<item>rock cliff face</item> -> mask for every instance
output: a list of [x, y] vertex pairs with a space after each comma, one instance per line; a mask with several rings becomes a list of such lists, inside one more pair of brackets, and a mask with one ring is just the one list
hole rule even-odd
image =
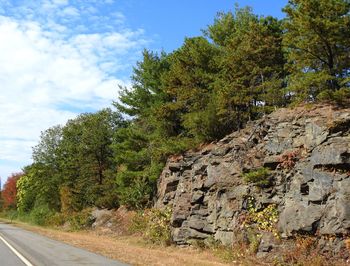
[[[244, 230], [250, 212], [262, 213], [271, 205], [276, 209], [277, 217], [276, 229], [281, 236], [286, 238], [297, 233], [316, 235], [320, 237], [332, 235], [338, 239], [337, 244], [342, 245], [343, 237], [350, 234], [350, 109], [340, 109], [330, 106], [317, 106], [310, 109], [303, 107], [292, 109], [281, 109], [257, 121], [250, 123], [241, 131], [232, 133], [216, 143], [209, 144], [198, 151], [190, 151], [181, 156], [169, 158], [158, 182], [158, 195], [156, 207], [163, 208], [167, 206], [173, 209], [172, 224], [173, 230], [172, 235], [175, 242], [179, 244], [188, 244], [194, 239], [214, 238], [227, 245], [237, 240], [238, 234]], [[256, 173], [256, 177], [265, 179], [263, 183], [251, 183], [243, 178], [247, 173]], [[251, 219], [250, 223], [262, 232], [264, 231], [257, 220]], [[260, 244], [260, 251], [268, 251], [272, 245], [264, 247], [263, 239]], [[266, 175], [259, 176], [262, 168]]]

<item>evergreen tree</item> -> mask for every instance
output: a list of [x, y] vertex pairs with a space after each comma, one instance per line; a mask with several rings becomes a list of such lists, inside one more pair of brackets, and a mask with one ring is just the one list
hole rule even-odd
[[[284, 71], [284, 56], [282, 48], [282, 29], [280, 21], [271, 17], [264, 18], [260, 18], [252, 13], [250, 8], [237, 8], [235, 13], [220, 14], [212, 25], [208, 29], [205, 33], [216, 41], [222, 52], [217, 59], [219, 63], [220, 73], [216, 80], [215, 91], [217, 96], [218, 112], [221, 118], [221, 123], [227, 125], [228, 131], [241, 128], [247, 120], [256, 118], [260, 114], [270, 111], [272, 107], [285, 105], [286, 101], [283, 87]], [[228, 31], [227, 26], [233, 27]], [[227, 36], [224, 36], [224, 32], [227, 32]]]
[[172, 100], [165, 104], [163, 109], [167, 110], [167, 114], [172, 113], [172, 116], [165, 116], [160, 118], [166, 120], [172, 117], [177, 121], [177, 130], [174, 131], [177, 135], [193, 137], [196, 141], [211, 140], [220, 137], [222, 133], [216, 122], [215, 106], [213, 106], [213, 85], [217, 74], [219, 70], [215, 60], [217, 58], [219, 51], [217, 47], [210, 43], [203, 37], [197, 37], [193, 38], [187, 38], [182, 46], [171, 55], [170, 60], [170, 69], [164, 76], [164, 87], [168, 94], [171, 96]]
[[284, 10], [287, 15], [284, 25], [286, 29], [284, 37], [284, 44], [288, 52], [289, 67], [291, 74], [289, 81], [289, 88], [293, 95], [297, 96], [300, 100], [310, 100], [314, 101], [321, 92], [329, 91], [333, 92], [342, 88], [349, 88], [348, 78], [350, 71], [350, 2], [347, 0], [290, 0]]

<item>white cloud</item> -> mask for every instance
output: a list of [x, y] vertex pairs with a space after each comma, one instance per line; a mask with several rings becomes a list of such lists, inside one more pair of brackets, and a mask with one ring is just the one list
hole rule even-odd
[[[60, 21], [61, 17], [81, 16], [81, 10], [89, 6], [80, 7], [72, 6], [68, 0], [42, 0], [39, 11], [29, 7], [23, 7], [21, 16], [0, 16], [0, 148], [0, 176], [4, 177], [30, 163], [31, 147], [37, 144], [41, 131], [58, 124], [64, 124], [68, 119], [76, 116], [79, 111], [94, 110], [109, 106], [112, 100], [116, 100], [118, 93], [118, 85], [128, 85], [128, 81], [124, 77], [134, 63], [146, 42], [143, 30], [135, 30], [120, 28], [112, 30], [103, 28], [91, 33], [88, 24], [76, 24], [73, 31], [70, 22]], [[102, 22], [106, 20], [101, 16], [97, 16], [95, 21]], [[125, 20], [124, 16], [120, 13], [115, 13], [120, 20]], [[43, 10], [48, 11], [48, 15], [43, 17]], [[57, 13], [57, 8], [64, 12]], [[96, 7], [91, 6], [91, 10]]]
[[64, 8], [60, 15], [63, 16], [79, 16], [79, 10], [77, 8], [71, 7], [66, 7], [68, 8]]

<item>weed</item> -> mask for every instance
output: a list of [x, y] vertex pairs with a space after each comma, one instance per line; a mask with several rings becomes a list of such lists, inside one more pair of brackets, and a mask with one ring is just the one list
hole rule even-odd
[[336, 259], [332, 259], [321, 253], [317, 245], [317, 238], [309, 236], [297, 236], [294, 240], [293, 245], [289, 246], [282, 254], [282, 261], [280, 261], [280, 265], [288, 265], [309, 266], [309, 265], [316, 266], [322, 266], [341, 265], [345, 265], [340, 260]]
[[300, 149], [296, 150], [288, 151], [281, 155], [281, 162], [278, 166], [279, 168], [286, 169], [290, 169], [294, 168], [295, 165], [297, 161], [298, 161], [301, 154], [301, 150]]
[[262, 210], [258, 210], [255, 206], [255, 201], [253, 197], [248, 197], [247, 200], [248, 201], [247, 205], [247, 209], [248, 213], [245, 216], [242, 222], [243, 226], [248, 229], [252, 228], [256, 228], [260, 231], [265, 231], [274, 233], [275, 238], [279, 236], [277, 229], [276, 230], [276, 225], [278, 221], [278, 210], [276, 204], [271, 204]]

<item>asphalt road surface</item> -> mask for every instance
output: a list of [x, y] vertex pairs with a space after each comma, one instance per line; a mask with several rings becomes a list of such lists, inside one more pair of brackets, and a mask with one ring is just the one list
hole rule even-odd
[[94, 266], [98, 265], [105, 266], [122, 266], [127, 265], [120, 262], [106, 258], [102, 256], [74, 247], [45, 237], [4, 223], [0, 223], [0, 265], [3, 266], [64, 266], [85, 265]]

